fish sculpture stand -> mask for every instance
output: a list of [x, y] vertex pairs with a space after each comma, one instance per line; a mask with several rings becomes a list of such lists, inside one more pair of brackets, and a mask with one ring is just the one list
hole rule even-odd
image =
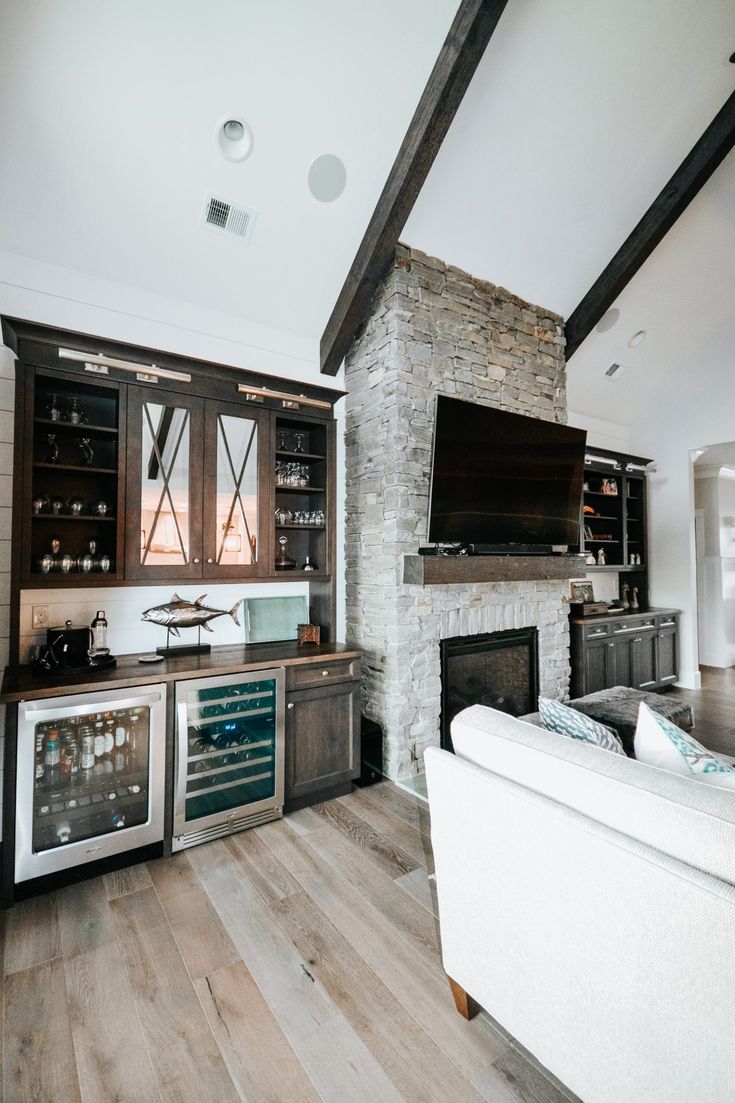
[[[174, 593], [170, 602], [144, 610], [141, 620], [161, 625], [167, 629], [166, 646], [155, 649], [157, 654], [170, 657], [189, 654], [206, 653], [210, 651], [210, 644], [201, 642], [201, 630], [212, 632], [211, 621], [220, 616], [228, 615], [240, 627], [237, 612], [244, 599], [240, 599], [230, 610], [219, 610], [202, 604], [207, 594], [203, 594], [192, 602]], [[172, 633], [179, 638], [181, 628], [198, 628], [198, 643], [192, 644], [170, 645], [170, 637]]]

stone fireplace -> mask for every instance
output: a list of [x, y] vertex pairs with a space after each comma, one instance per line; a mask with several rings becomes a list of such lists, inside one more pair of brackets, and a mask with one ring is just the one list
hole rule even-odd
[[395, 262], [376, 294], [371, 315], [359, 333], [346, 359], [346, 480], [347, 640], [363, 648], [363, 712], [381, 723], [385, 736], [384, 771], [396, 780], [406, 780], [422, 771], [423, 750], [440, 742], [442, 687], [441, 641], [535, 628], [538, 646], [538, 692], [551, 697], [566, 698], [569, 684], [569, 639], [565, 580], [419, 586], [403, 582], [403, 556], [413, 554], [426, 539], [435, 394], [442, 393], [560, 422], [566, 422], [565, 370], [562, 319], [503, 290], [414, 250], [399, 245]]

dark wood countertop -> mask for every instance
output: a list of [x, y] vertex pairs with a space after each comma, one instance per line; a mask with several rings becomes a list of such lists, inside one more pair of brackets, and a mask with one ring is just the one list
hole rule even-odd
[[646, 609], [632, 610], [628, 609], [618, 612], [609, 612], [602, 614], [597, 614], [586, 617], [570, 616], [571, 623], [580, 625], [628, 619], [635, 617], [648, 616], [677, 615], [682, 611], [679, 609], [664, 607], [651, 607]]
[[209, 653], [166, 658], [155, 664], [140, 663], [138, 654], [119, 656], [115, 669], [71, 675], [67, 673], [47, 674], [28, 665], [6, 669], [0, 695], [0, 704], [62, 696], [69, 694], [130, 687], [212, 675], [224, 675], [278, 666], [301, 665], [331, 659], [360, 657], [360, 651], [341, 643], [299, 644], [294, 640], [277, 643], [213, 647]]

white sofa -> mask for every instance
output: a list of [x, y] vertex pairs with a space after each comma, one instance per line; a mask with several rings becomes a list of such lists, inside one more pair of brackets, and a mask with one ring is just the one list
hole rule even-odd
[[425, 756], [444, 968], [452, 981], [458, 1008], [470, 1018], [473, 999], [585, 1103], [734, 1103], [735, 1092], [735, 794], [637, 762], [539, 728], [481, 705], [463, 711], [451, 725], [455, 755], [431, 747]]

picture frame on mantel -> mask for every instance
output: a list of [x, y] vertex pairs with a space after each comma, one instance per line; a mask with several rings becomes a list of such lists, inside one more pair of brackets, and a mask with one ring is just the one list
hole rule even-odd
[[595, 602], [593, 584], [591, 581], [586, 580], [578, 581], [573, 579], [570, 583], [570, 601], [573, 603], [591, 604]]

